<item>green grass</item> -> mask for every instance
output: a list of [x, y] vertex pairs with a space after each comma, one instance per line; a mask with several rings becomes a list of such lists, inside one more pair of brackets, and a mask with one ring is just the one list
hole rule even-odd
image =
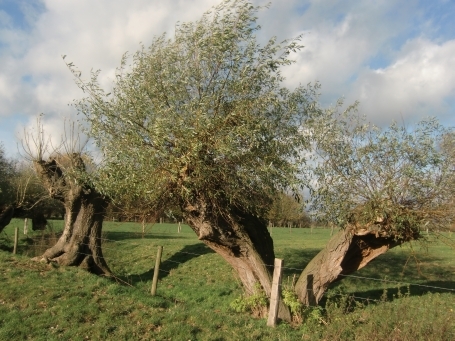
[[[417, 245], [393, 249], [354, 275], [358, 276], [424, 285], [425, 287], [373, 280], [363, 278], [349, 277], [333, 285], [321, 311], [309, 312], [303, 324], [297, 327], [282, 323], [275, 328], [267, 328], [265, 319], [256, 319], [245, 313], [234, 313], [229, 304], [243, 293], [240, 285], [229, 265], [198, 240], [190, 228], [185, 225], [179, 235], [175, 224], [160, 224], [147, 227], [147, 233], [142, 237], [141, 225], [133, 223], [105, 223], [103, 250], [108, 263], [118, 278], [114, 281], [92, 275], [80, 269], [59, 267], [29, 261], [39, 249], [30, 244], [33, 237], [38, 244], [46, 242], [41, 232], [30, 232], [28, 241], [22, 237], [23, 222], [15, 219], [0, 237], [0, 340], [265, 340], [450, 340], [455, 339], [455, 292], [427, 287], [431, 286], [455, 289], [455, 263], [454, 250], [436, 240], [432, 241], [426, 250]], [[274, 228], [272, 232], [277, 257], [284, 258], [284, 285], [288, 283], [325, 244], [330, 236], [330, 230], [286, 229]], [[158, 245], [164, 247], [157, 296], [153, 297], [149, 294]], [[11, 254], [15, 226], [20, 227], [21, 234], [18, 255]], [[58, 232], [63, 222], [53, 221], [53, 229]], [[353, 299], [352, 296], [367, 298], [371, 300]]]

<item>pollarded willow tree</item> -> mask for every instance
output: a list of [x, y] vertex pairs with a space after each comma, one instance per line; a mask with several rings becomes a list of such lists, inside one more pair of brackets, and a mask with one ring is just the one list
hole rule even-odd
[[96, 274], [109, 276], [111, 273], [102, 253], [101, 242], [102, 225], [109, 199], [97, 191], [84, 176], [87, 164], [83, 153], [70, 153], [61, 155], [55, 154], [46, 159], [34, 159], [34, 166], [38, 176], [47, 190], [50, 198], [55, 199], [63, 203], [65, 210], [65, 218], [64, 229], [56, 244], [47, 249], [38, 259], [56, 262], [61, 265], [70, 266], [80, 266]]
[[298, 170], [303, 150], [308, 147], [308, 137], [300, 133], [300, 128], [308, 113], [315, 108], [315, 87], [301, 87], [292, 91], [282, 86], [281, 67], [292, 63], [288, 54], [301, 48], [297, 39], [277, 43], [274, 37], [262, 46], [257, 42], [255, 34], [260, 28], [256, 23], [258, 8], [243, 0], [231, 1], [227, 0], [197, 21], [178, 25], [173, 38], [156, 37], [148, 49], [143, 48], [132, 56], [132, 65], [128, 65], [127, 55], [123, 58], [112, 90], [107, 93], [98, 83], [98, 73], [93, 74], [90, 81], [84, 81], [72, 63], [68, 64], [76, 78], [78, 84], [89, 96], [75, 105], [91, 124], [91, 134], [97, 142], [105, 157], [98, 185], [113, 198], [128, 192], [149, 203], [151, 208], [158, 209], [174, 204], [180, 207], [187, 222], [202, 241], [222, 256], [234, 267], [248, 292], [253, 292], [255, 282], [259, 281], [269, 294], [274, 255], [273, 245], [264, 216], [276, 194], [284, 189], [299, 190]]
[[90, 166], [94, 164], [88, 154], [84, 153], [85, 143], [81, 143], [80, 136], [76, 131], [75, 126], [67, 132], [60, 146], [56, 148], [49, 148], [49, 144], [45, 139], [40, 120], [38, 119], [38, 132], [35, 136], [31, 133], [26, 133], [22, 142], [24, 151], [33, 165], [35, 172], [47, 194], [42, 199], [46, 197], [59, 201], [63, 204], [65, 211], [64, 229], [56, 244], [47, 249], [43, 254], [35, 259], [55, 262], [65, 266], [80, 266], [96, 274], [110, 276], [111, 272], [103, 256], [101, 245], [101, 235], [104, 216], [109, 202], [109, 198], [97, 191], [93, 185]]
[[330, 283], [363, 267], [389, 249], [407, 242], [423, 238], [422, 230], [446, 230], [455, 217], [453, 190], [455, 175], [453, 171], [453, 156], [448, 152], [451, 148], [441, 149], [441, 141], [449, 143], [447, 130], [434, 119], [423, 120], [411, 130], [401, 127], [395, 123], [384, 131], [365, 122], [364, 118], [357, 114], [354, 106], [342, 113], [338, 112], [339, 105], [335, 110], [326, 112], [313, 120], [308, 132], [314, 140], [315, 163], [309, 163], [309, 176], [313, 179], [311, 207], [320, 219], [340, 227], [341, 231], [332, 238], [321, 252], [310, 262], [301, 275], [296, 285], [296, 291], [301, 301], [307, 304], [311, 303], [307, 288], [309, 278], [313, 281], [312, 286], [317, 302], [321, 298]]

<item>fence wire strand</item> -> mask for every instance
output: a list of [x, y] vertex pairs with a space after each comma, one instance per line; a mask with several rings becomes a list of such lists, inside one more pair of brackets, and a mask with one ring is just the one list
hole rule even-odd
[[[354, 275], [348, 275], [340, 274], [339, 276], [343, 277], [360, 279], [386, 283], [390, 283], [407, 286], [417, 286], [417, 287], [455, 292], [455, 289], [407, 282], [383, 279], [371, 277]], [[100, 250], [103, 254], [103, 258], [110, 263], [119, 264], [123, 263], [116, 258], [106, 257], [102, 251], [105, 250], [114, 250], [116, 247], [106, 247], [105, 244], [125, 244], [136, 247], [139, 246], [145, 246], [142, 244], [134, 243], [101, 237], [91, 236], [90, 238], [98, 239], [101, 241]], [[154, 234], [149, 232], [145, 233], [137, 232], [121, 232], [124, 233], [130, 233], [135, 236], [144, 238], [146, 236], [154, 237]], [[184, 251], [173, 251], [174, 255], [178, 253], [199, 257], [205, 255], [197, 253]], [[300, 275], [304, 268], [284, 267], [281, 268], [292, 271], [298, 271], [293, 275]], [[432, 233], [437, 237], [441, 236], [455, 244], [455, 240], [440, 233]], [[180, 265], [185, 263], [167, 259], [163, 259], [162, 263], [170, 262], [171, 263]], [[43, 244], [32, 244], [36, 247], [49, 248], [49, 245]], [[373, 299], [353, 296], [350, 296], [359, 299], [377, 301]], [[262, 263], [262, 265], [269, 268], [273, 268], [274, 264], [268, 264]], [[94, 256], [91, 254], [81, 252], [77, 252], [78, 254], [86, 256]], [[158, 271], [169, 274], [172, 272], [160, 268]], [[74, 233], [70, 236], [79, 236], [86, 237], [85, 235]], [[247, 271], [252, 270], [247, 268], [237, 267], [238, 268]], [[56, 239], [61, 238], [61, 233], [57, 233]], [[78, 243], [81, 245], [90, 246], [88, 243]], [[153, 254], [149, 260], [154, 260]], [[124, 263], [131, 263], [131, 259]], [[217, 253], [210, 249], [211, 253]]]

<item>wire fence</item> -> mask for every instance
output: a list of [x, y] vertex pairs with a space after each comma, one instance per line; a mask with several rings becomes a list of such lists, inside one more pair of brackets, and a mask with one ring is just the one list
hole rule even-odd
[[[140, 280], [144, 285], [137, 286], [133, 281], [129, 281], [128, 275], [120, 275], [112, 277], [119, 283], [130, 286], [138, 290], [143, 291], [144, 295], [150, 295], [150, 287], [152, 284], [152, 273], [154, 269], [153, 265], [157, 256], [156, 252], [159, 245], [159, 239], [155, 240], [152, 245], [143, 241], [134, 241], [139, 238], [145, 238], [151, 241], [157, 235], [153, 233], [129, 232], [121, 232], [132, 239], [126, 240], [120, 240], [110, 237], [109, 238], [104, 234], [100, 237], [91, 236], [99, 242], [98, 247], [102, 248], [104, 260], [115, 268], [132, 269], [131, 259], [123, 260], [120, 253], [117, 252], [120, 246], [127, 246], [126, 249], [139, 248], [144, 251], [138, 252], [138, 259], [146, 259], [144, 263], [149, 264], [147, 274], [147, 276], [143, 276]], [[177, 249], [182, 246], [177, 244], [165, 246], [169, 248], [167, 254], [163, 257], [159, 271], [161, 278], [168, 277], [181, 266], [185, 266], [189, 259], [203, 256], [215, 252], [208, 249], [206, 253], [193, 252]], [[400, 281], [374, 277], [355, 275], [345, 275], [341, 274], [340, 277], [350, 278], [364, 282], [370, 282], [392, 284], [398, 287], [416, 287], [427, 290], [429, 292], [440, 292], [455, 293], [455, 288], [450, 288], [407, 281]], [[362, 292], [350, 293], [341, 293], [331, 292], [331, 297], [335, 296], [344, 299], [348, 298], [352, 302], [378, 303], [384, 300], [375, 297], [362, 297], [358, 295], [366, 294]], [[282, 269], [286, 271], [289, 276], [295, 276], [298, 278], [305, 269], [302, 267], [283, 266]], [[42, 250], [48, 249], [52, 245], [44, 242], [46, 238], [38, 236], [33, 246]], [[158, 284], [158, 294], [172, 305], [176, 298], [166, 296], [166, 289]], [[82, 238], [78, 241], [80, 245], [88, 248], [94, 246], [86, 239]], [[83, 256], [91, 257], [94, 254], [79, 250], [78, 253]], [[229, 310], [217, 310], [217, 314], [226, 315], [228, 318]], [[262, 263], [262, 265], [272, 270], [275, 265]], [[54, 243], [62, 235], [58, 232], [53, 239]], [[46, 287], [40, 287], [40, 290], [52, 290], [52, 288]], [[445, 236], [449, 242], [455, 245], [455, 241]], [[182, 261], [175, 259], [177, 255], [182, 256]], [[86, 237], [81, 235], [73, 234], [74, 237]], [[69, 292], [62, 288], [55, 288], [61, 291]], [[249, 269], [239, 267], [240, 270], [248, 271]], [[168, 235], [178, 235], [174, 231]], [[124, 248], [121, 252], [128, 252]], [[287, 284], [281, 284], [282, 288]], [[131, 276], [141, 276], [136, 274]]]
[[[397, 285], [397, 286], [418, 287], [422, 289], [426, 289], [430, 292], [435, 291], [441, 291], [455, 293], [455, 289], [433, 285], [422, 284], [409, 281], [394, 280], [348, 274], [340, 274], [339, 276], [345, 278], [351, 278], [363, 281], [371, 281]], [[118, 249], [115, 245], [122, 244], [131, 247], [144, 247], [144, 243], [136, 243], [131, 240], [125, 241], [108, 238], [73, 234], [72, 237], [85, 237], [77, 243], [89, 249], [94, 246], [86, 241], [88, 237], [99, 241], [94, 247], [101, 248], [99, 251], [106, 251], [114, 253]], [[164, 269], [160, 267], [158, 271], [166, 276], [172, 273], [172, 270], [186, 263], [186, 261], [181, 261], [163, 258], [160, 263], [163, 265], [171, 263], [172, 265]], [[131, 259], [124, 261], [119, 257], [106, 257], [104, 252], [102, 252], [104, 258], [108, 263], [117, 266], [128, 267], [131, 263]], [[287, 270], [290, 275], [300, 276], [305, 268], [291, 267], [284, 267], [283, 265], [282, 269]], [[199, 253], [177, 250], [172, 250], [173, 255], [179, 254], [191, 256], [192, 258], [202, 256], [207, 253]], [[125, 232], [137, 237], [148, 237], [153, 238], [154, 234], [150, 233], [130, 232]], [[45, 243], [41, 244], [36, 243], [32, 246], [43, 251], [53, 245]], [[152, 265], [156, 260], [156, 255], [152, 251], [147, 259]], [[350, 295], [354, 299], [370, 301], [380, 301], [375, 299]], [[128, 276], [118, 276], [117, 279], [122, 282], [128, 284]], [[442, 235], [446, 240], [447, 244], [455, 245], [455, 241], [449, 237]], [[92, 253], [77, 251], [79, 255], [90, 257], [94, 255]], [[273, 270], [274, 264], [261, 264]], [[150, 275], [150, 278], [144, 278], [145, 282], [153, 280]], [[58, 234], [52, 239], [56, 240], [61, 236]], [[241, 270], [250, 271], [250, 269], [238, 267]], [[141, 254], [141, 260], [145, 256]], [[151, 273], [153, 267], [148, 271]], [[42, 243], [45, 238], [41, 238]], [[38, 242], [40, 241], [38, 235]]]

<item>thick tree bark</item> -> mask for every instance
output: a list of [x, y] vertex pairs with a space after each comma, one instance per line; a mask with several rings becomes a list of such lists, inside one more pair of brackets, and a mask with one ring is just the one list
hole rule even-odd
[[382, 237], [377, 235], [373, 232], [363, 230], [355, 233], [347, 229], [339, 232], [331, 238], [325, 248], [316, 255], [306, 267], [300, 276], [295, 286], [295, 290], [301, 302], [306, 305], [313, 305], [318, 303], [330, 284], [337, 280], [343, 279], [343, 275], [350, 274], [362, 268], [374, 259], [394, 247], [402, 243], [390, 237]]
[[[103, 256], [101, 245], [101, 237], [102, 225], [107, 206], [108, 200], [90, 186], [75, 178], [69, 178], [69, 173], [64, 173], [55, 160], [34, 162], [36, 169], [51, 196], [63, 202], [65, 207], [65, 223], [63, 232], [56, 244], [45, 251], [43, 255], [37, 258], [52, 261], [65, 266], [80, 266], [96, 274], [105, 275], [110, 275], [111, 272]], [[86, 170], [79, 154], [73, 154], [68, 156], [73, 167], [77, 167], [80, 172]]]
[[[220, 255], [233, 267], [242, 283], [247, 294], [254, 294], [257, 282], [261, 285], [268, 297], [270, 298], [274, 259], [273, 241], [268, 231], [266, 221], [255, 216], [238, 210], [232, 211], [223, 215], [214, 213], [211, 207], [201, 199], [196, 205], [186, 205], [183, 209], [185, 220], [197, 235], [200, 240]], [[289, 309], [281, 302], [278, 318], [289, 322], [291, 318]]]

